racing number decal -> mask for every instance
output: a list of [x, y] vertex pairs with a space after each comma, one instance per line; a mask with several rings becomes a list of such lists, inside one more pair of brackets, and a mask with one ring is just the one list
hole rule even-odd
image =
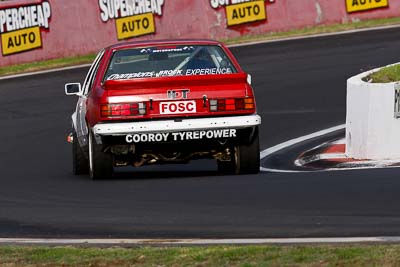
[[196, 102], [194, 101], [182, 101], [178, 102], [161, 102], [159, 106], [160, 112], [160, 114], [173, 114], [192, 113], [196, 113]]

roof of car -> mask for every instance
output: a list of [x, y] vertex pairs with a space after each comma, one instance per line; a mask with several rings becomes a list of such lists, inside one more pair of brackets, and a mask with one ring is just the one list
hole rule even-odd
[[164, 40], [153, 40], [139, 41], [120, 43], [115, 44], [108, 47], [105, 49], [110, 49], [115, 50], [138, 47], [164, 45], [216, 45], [220, 45], [221, 43], [217, 41], [213, 40], [203, 39], [166, 39]]

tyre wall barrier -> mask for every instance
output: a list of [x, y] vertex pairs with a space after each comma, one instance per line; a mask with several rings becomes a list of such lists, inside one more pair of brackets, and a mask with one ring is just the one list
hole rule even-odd
[[9, 0], [0, 2], [0, 22], [1, 52], [0, 67], [9, 65], [55, 58], [82, 55], [96, 52], [104, 47], [117, 42], [151, 39], [182, 38], [202, 38], [221, 39], [301, 28], [308, 26], [346, 22], [375, 18], [395, 17], [400, 15], [400, 1], [396, 0], [257, 0], [250, 1], [240, 0], [88, 0]]

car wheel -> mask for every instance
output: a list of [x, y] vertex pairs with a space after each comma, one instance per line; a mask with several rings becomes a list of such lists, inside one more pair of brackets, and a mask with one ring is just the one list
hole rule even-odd
[[85, 175], [89, 174], [89, 164], [87, 154], [86, 156], [84, 152], [82, 149], [79, 144], [75, 130], [73, 129], [72, 149], [73, 163], [73, 174], [76, 175]]
[[218, 172], [224, 174], [254, 174], [259, 173], [260, 165], [259, 135], [258, 131], [258, 127], [256, 127], [253, 135], [249, 141], [245, 143], [238, 144], [230, 148], [231, 154], [231, 161], [222, 161], [218, 160], [217, 163], [218, 168]]
[[98, 179], [111, 178], [113, 174], [113, 158], [112, 154], [104, 153], [102, 150], [102, 145], [96, 144], [94, 138], [93, 133], [89, 130], [89, 170], [90, 176], [93, 180]]
[[254, 174], [259, 173], [260, 169], [260, 160], [259, 137], [259, 132], [258, 127], [256, 127], [253, 135], [249, 142], [243, 143], [236, 146], [235, 156], [236, 170], [235, 169], [236, 174]]

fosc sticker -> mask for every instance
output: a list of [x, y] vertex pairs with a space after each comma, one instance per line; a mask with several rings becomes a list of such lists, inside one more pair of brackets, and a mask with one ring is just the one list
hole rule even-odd
[[159, 104], [160, 114], [175, 114], [192, 113], [196, 113], [196, 102], [194, 101], [175, 101], [173, 102], [162, 102]]
[[389, 0], [346, 0], [346, 4], [347, 10], [348, 13], [360, 11], [362, 11], [374, 9], [386, 7], [389, 5]]

